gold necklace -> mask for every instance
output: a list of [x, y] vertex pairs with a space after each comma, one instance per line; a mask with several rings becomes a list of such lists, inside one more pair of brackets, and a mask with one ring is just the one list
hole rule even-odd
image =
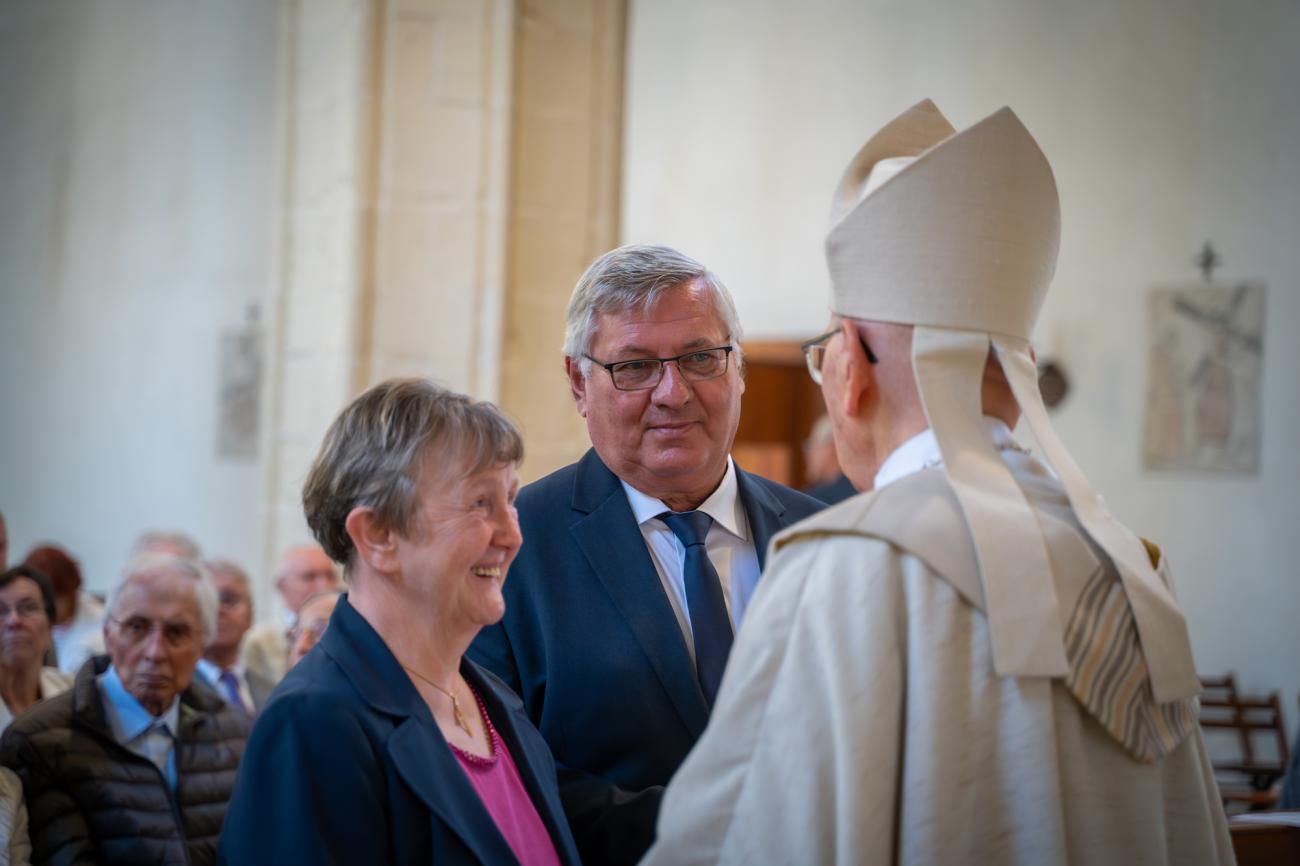
[[402, 665], [406, 671], [431, 686], [451, 700], [456, 724], [469, 735], [473, 738], [473, 733], [469, 726], [466, 718], [461, 709], [456, 695], [440, 686], [429, 678], [409, 667]]

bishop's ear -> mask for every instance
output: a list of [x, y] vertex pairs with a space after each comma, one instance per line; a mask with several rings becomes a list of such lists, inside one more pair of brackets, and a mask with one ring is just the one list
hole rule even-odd
[[345, 520], [345, 528], [355, 548], [358, 560], [363, 561], [372, 569], [381, 573], [389, 573], [397, 568], [396, 548], [397, 532], [382, 525], [374, 511], [370, 507], [358, 506], [351, 511]]
[[868, 358], [866, 344], [856, 323], [846, 318], [840, 321], [840, 344], [834, 353], [828, 352], [827, 362], [835, 366], [833, 374], [840, 384], [836, 390], [841, 409], [847, 417], [857, 417], [867, 404], [876, 385], [876, 368]]

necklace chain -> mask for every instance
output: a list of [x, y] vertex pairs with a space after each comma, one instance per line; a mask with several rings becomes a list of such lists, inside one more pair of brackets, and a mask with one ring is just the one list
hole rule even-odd
[[447, 696], [452, 701], [453, 712], [457, 726], [463, 730], [472, 737], [473, 733], [454, 693], [442, 687], [431, 679], [405, 665], [401, 665], [406, 671], [434, 688], [439, 692]]

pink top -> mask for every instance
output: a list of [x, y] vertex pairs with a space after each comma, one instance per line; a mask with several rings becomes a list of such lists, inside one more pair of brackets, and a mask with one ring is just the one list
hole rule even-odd
[[548, 832], [521, 778], [510, 753], [495, 729], [480, 697], [474, 692], [492, 747], [492, 757], [485, 758], [467, 753], [453, 745], [452, 750], [487, 810], [522, 866], [559, 866], [560, 860]]

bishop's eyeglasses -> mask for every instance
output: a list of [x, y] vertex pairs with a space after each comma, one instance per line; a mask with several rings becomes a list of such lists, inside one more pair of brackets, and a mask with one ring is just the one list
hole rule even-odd
[[[815, 384], [822, 385], [822, 375], [821, 370], [828, 340], [840, 332], [839, 327], [801, 344], [809, 374]], [[869, 364], [879, 363], [877, 358], [859, 332], [859, 338]]]
[[675, 357], [635, 359], [610, 363], [602, 362], [589, 355], [583, 355], [589, 360], [604, 368], [610, 375], [616, 389], [626, 391], [648, 390], [656, 387], [663, 377], [665, 366], [669, 363], [675, 363], [682, 377], [689, 381], [696, 382], [719, 378], [727, 372], [730, 355], [735, 347], [729, 345], [695, 350]]

